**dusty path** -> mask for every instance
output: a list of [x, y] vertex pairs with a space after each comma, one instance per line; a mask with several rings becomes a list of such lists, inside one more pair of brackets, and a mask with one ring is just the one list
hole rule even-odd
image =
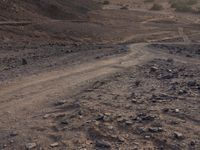
[[23, 133], [26, 139], [26, 134], [33, 134], [35, 133], [30, 133], [33, 127], [38, 126], [45, 127], [43, 116], [53, 111], [49, 106], [51, 105], [61, 98], [64, 97], [76, 94], [80, 87], [95, 79], [99, 79], [102, 77], [104, 77], [116, 72], [122, 71], [126, 68], [142, 64], [155, 58], [164, 58], [162, 59], [171, 58], [176, 59], [176, 61], [184, 62], [185, 63], [190, 62], [196, 64], [200, 64], [199, 60], [191, 58], [183, 59], [183, 57], [175, 56], [162, 52], [157, 52], [153, 51], [145, 46], [148, 44], [134, 44], [130, 46], [130, 51], [128, 54], [121, 56], [108, 58], [94, 62], [87, 63], [70, 68], [61, 70], [57, 70], [27, 77], [5, 84], [0, 85], [0, 130], [1, 132], [13, 130]]
[[[41, 113], [45, 113], [46, 106], [56, 100], [59, 96], [70, 94], [75, 89], [82, 84], [86, 83], [91, 80], [103, 76], [119, 71], [125, 67], [136, 65], [149, 59], [151, 59], [151, 54], [142, 50], [140, 47], [143, 47], [143, 44], [139, 45], [132, 47], [131, 51], [128, 55], [114, 58], [107, 59], [93, 63], [89, 63], [80, 65], [70, 69], [64, 70], [58, 70], [37, 75], [30, 76], [13, 82], [6, 85], [1, 85], [0, 90], [0, 111], [0, 127], [6, 127], [10, 126], [10, 128], [14, 128], [17, 126], [13, 123], [17, 118], [19, 124], [24, 122], [24, 119], [30, 119], [31, 117]], [[10, 118], [7, 120], [4, 118]]]

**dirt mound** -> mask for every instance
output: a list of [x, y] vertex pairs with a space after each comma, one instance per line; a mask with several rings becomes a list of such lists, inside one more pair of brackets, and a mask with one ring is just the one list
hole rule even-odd
[[68, 0], [12, 0], [14, 1], [6, 0], [2, 0], [4, 1], [0, 1], [0, 15], [1, 13], [0, 19], [1, 21], [10, 20], [27, 20], [42, 19], [46, 18], [57, 19], [66, 19], [79, 18], [84, 16], [88, 11], [97, 7], [97, 4], [91, 0], [83, 0], [85, 1], [77, 0], [72, 0], [74, 1]]

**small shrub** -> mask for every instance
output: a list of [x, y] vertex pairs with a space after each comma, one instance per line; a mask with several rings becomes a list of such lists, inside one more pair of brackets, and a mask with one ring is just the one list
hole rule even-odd
[[153, 10], [158, 11], [163, 9], [163, 6], [159, 4], [153, 4], [153, 5], [150, 10]]

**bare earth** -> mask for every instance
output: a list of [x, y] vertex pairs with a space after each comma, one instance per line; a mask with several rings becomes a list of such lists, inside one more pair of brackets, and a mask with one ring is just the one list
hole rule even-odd
[[[0, 22], [0, 38], [2, 39], [0, 49], [0, 150], [17, 150], [30, 149], [47, 150], [51, 149], [60, 150], [97, 150], [101, 149], [124, 150], [200, 150], [200, 23], [196, 15], [189, 13], [183, 14], [165, 10], [161, 12], [150, 11], [145, 8], [135, 8], [130, 5], [128, 10], [121, 9], [121, 5], [113, 2], [102, 9], [89, 11], [86, 18], [74, 20], [56, 19], [50, 19], [43, 21], [39, 16], [40, 22], [26, 21], [9, 22], [5, 21]], [[24, 36], [21, 30], [27, 31]]]

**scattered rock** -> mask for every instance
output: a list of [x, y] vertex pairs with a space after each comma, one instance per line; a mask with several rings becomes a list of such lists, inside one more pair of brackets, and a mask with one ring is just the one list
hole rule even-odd
[[125, 124], [128, 125], [128, 126], [133, 124], [134, 123], [130, 120], [125, 121]]
[[15, 131], [13, 131], [10, 133], [10, 137], [11, 135], [13, 137], [18, 135], [19, 134]]
[[187, 85], [191, 87], [194, 86], [198, 85], [197, 84], [196, 81], [188, 81]]
[[49, 118], [50, 116], [50, 114], [46, 114], [42, 117], [45, 119]]
[[60, 144], [56, 142], [51, 144], [50, 143], [50, 147], [55, 148], [53, 147], [58, 147], [59, 145]]
[[159, 68], [154, 66], [150, 68], [150, 72], [154, 72], [158, 70]]
[[137, 86], [137, 88], [140, 84], [142, 82], [138, 80], [136, 81], [135, 82], [135, 86]]
[[111, 148], [111, 146], [108, 142], [97, 140], [95, 146], [99, 148]]
[[111, 120], [110, 113], [106, 113], [104, 114], [99, 114], [96, 118], [95, 120], [98, 121], [105, 121], [106, 122]]
[[22, 65], [27, 65], [28, 63], [26, 59], [22, 58]]
[[184, 137], [182, 133], [178, 132], [174, 132], [174, 137], [177, 139], [183, 139]]
[[178, 94], [180, 95], [187, 94], [187, 91], [185, 90], [179, 90]]
[[145, 139], [150, 139], [152, 137], [149, 135], [145, 135]]
[[146, 131], [144, 127], [137, 127], [136, 130], [137, 133], [140, 134], [147, 132]]
[[172, 63], [173, 62], [175, 61], [171, 58], [168, 58], [167, 61], [168, 62]]
[[191, 146], [195, 146], [196, 145], [196, 141], [192, 140], [190, 143]]
[[137, 100], [136, 99], [132, 99], [131, 102], [133, 103], [137, 103]]
[[66, 102], [66, 100], [62, 100], [58, 101], [53, 105], [58, 106], [65, 104]]
[[163, 128], [161, 127], [151, 127], [147, 129], [149, 130], [149, 131], [154, 133], [158, 132], [162, 132], [163, 130]]
[[104, 115], [103, 114], [99, 114], [96, 118], [97, 121], [103, 121], [104, 119]]
[[179, 109], [175, 109], [174, 111], [175, 113], [179, 113], [181, 111]]
[[171, 110], [168, 108], [164, 108], [161, 110], [165, 113], [169, 112]]
[[37, 144], [35, 143], [27, 143], [26, 145], [26, 149], [29, 150], [36, 148]]
[[61, 124], [68, 125], [69, 124], [68, 120], [65, 119], [61, 121]]
[[153, 121], [155, 118], [155, 116], [143, 114], [144, 113], [140, 114], [134, 119], [140, 122], [145, 121]]

